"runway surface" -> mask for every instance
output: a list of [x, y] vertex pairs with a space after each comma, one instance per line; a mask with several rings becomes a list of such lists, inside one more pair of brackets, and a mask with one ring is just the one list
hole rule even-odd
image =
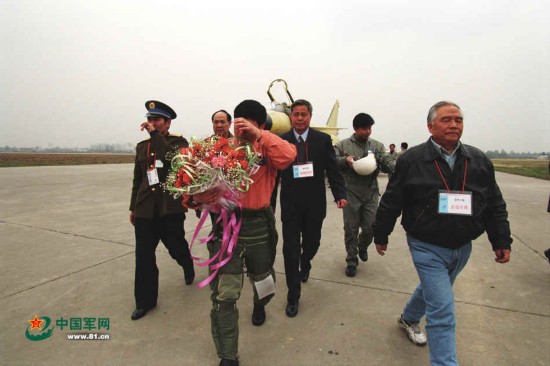
[[[158, 306], [139, 321], [129, 320], [133, 309], [134, 235], [128, 212], [133, 165], [129, 164], [54, 167], [4, 168], [0, 170], [0, 365], [215, 365], [219, 363], [210, 335], [209, 290], [185, 285], [181, 268], [170, 258], [162, 243], [157, 249], [160, 283]], [[321, 247], [314, 261], [310, 279], [303, 287], [298, 317], [289, 319], [285, 314], [286, 296], [281, 237], [275, 266], [278, 274], [277, 294], [268, 306], [266, 323], [259, 328], [251, 325], [252, 295], [250, 284], [246, 281], [238, 305], [240, 312], [240, 354], [242, 366], [271, 365], [428, 365], [428, 349], [412, 345], [397, 325], [396, 318], [418, 282], [400, 225], [392, 234], [387, 255], [381, 258], [371, 246], [369, 262], [360, 264], [356, 278], [346, 278], [342, 214], [329, 197], [328, 215], [324, 223]], [[486, 234], [476, 240], [470, 261], [455, 283], [458, 355], [461, 365], [550, 365], [550, 267], [542, 253], [550, 244], [550, 215], [546, 210], [550, 188], [550, 181], [497, 173], [497, 179], [507, 203], [514, 241], [511, 262], [505, 265], [496, 264]], [[39, 319], [49, 318], [51, 335], [46, 337], [46, 324], [42, 322], [43, 332], [29, 329], [36, 314]], [[94, 337], [109, 336], [110, 340], [68, 340], [71, 334], [90, 334]], [[191, 213], [185, 223], [188, 240], [198, 221]], [[202, 244], [194, 244], [193, 253], [204, 258], [207, 253]], [[206, 268], [196, 267], [198, 281], [206, 278]], [[388, 179], [382, 175], [380, 185], [384, 187]]]

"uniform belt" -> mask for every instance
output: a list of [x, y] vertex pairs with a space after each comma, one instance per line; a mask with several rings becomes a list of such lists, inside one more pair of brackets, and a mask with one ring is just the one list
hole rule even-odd
[[246, 217], [256, 217], [260, 215], [265, 215], [269, 213], [272, 210], [270, 206], [269, 206], [265, 208], [255, 209], [241, 209], [241, 215], [243, 218]]

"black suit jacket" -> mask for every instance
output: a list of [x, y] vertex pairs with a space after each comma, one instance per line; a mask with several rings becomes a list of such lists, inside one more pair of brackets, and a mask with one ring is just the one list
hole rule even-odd
[[[335, 153], [330, 135], [310, 128], [305, 143], [307, 144], [308, 160], [313, 162], [314, 172], [314, 177], [300, 178], [297, 179], [293, 177], [293, 166], [296, 162], [292, 164], [286, 169], [282, 171], [281, 178], [281, 192], [280, 196], [281, 210], [281, 221], [292, 220], [294, 208], [297, 205], [306, 205], [312, 209], [321, 218], [326, 217], [326, 196], [325, 171], [328, 178], [334, 200], [346, 199], [346, 192], [344, 180], [337, 166]], [[288, 132], [281, 135], [281, 138], [291, 143], [298, 144], [293, 129]]]

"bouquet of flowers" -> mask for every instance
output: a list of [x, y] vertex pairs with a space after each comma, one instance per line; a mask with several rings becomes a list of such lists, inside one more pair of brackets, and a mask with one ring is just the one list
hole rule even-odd
[[[205, 262], [196, 263], [200, 266], [210, 265], [212, 273], [207, 279], [199, 283], [198, 287], [204, 287], [214, 278], [220, 268], [231, 259], [232, 253], [237, 241], [240, 226], [240, 222], [235, 215], [234, 210], [239, 207], [239, 195], [248, 191], [252, 182], [251, 176], [259, 169], [257, 163], [261, 160], [261, 156], [252, 145], [243, 140], [231, 139], [215, 136], [204, 139], [192, 139], [190, 147], [179, 149], [171, 159], [171, 168], [166, 180], [165, 189], [171, 193], [174, 198], [178, 198], [183, 195], [192, 195], [212, 189], [220, 189], [223, 193], [218, 201], [213, 205], [205, 205], [201, 206], [202, 215], [196, 228], [191, 243], [191, 247], [210, 211], [219, 212], [217, 222], [223, 222], [223, 236], [221, 249], [218, 253]], [[205, 243], [213, 238], [214, 232], [208, 237], [199, 240]], [[201, 258], [193, 257], [196, 261]]]
[[204, 139], [192, 139], [190, 146], [186, 148], [182, 148], [172, 157], [171, 170], [166, 180], [165, 188], [176, 198], [183, 194], [190, 195], [206, 191], [213, 188], [220, 188], [228, 199], [218, 203], [221, 205], [230, 204], [237, 199], [240, 193], [248, 191], [250, 184], [254, 181], [249, 177], [254, 174], [258, 168], [256, 164], [261, 158], [252, 145], [245, 141], [215, 136]]

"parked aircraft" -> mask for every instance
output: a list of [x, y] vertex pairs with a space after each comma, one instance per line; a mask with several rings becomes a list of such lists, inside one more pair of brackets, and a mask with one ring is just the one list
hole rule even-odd
[[[288, 89], [288, 86], [285, 80], [281, 79], [277, 79], [272, 81], [268, 88], [267, 93], [271, 102], [271, 109], [268, 109], [268, 118], [266, 128], [272, 132], [279, 135], [290, 130], [291, 129], [290, 114], [290, 107], [294, 101]], [[340, 103], [337, 99], [334, 104], [325, 126], [311, 126], [311, 128], [327, 133], [331, 136], [333, 144], [338, 143], [338, 131], [345, 128], [338, 127], [338, 115]], [[289, 102], [280, 102], [275, 99], [271, 91], [272, 87], [277, 83], [282, 83]]]

